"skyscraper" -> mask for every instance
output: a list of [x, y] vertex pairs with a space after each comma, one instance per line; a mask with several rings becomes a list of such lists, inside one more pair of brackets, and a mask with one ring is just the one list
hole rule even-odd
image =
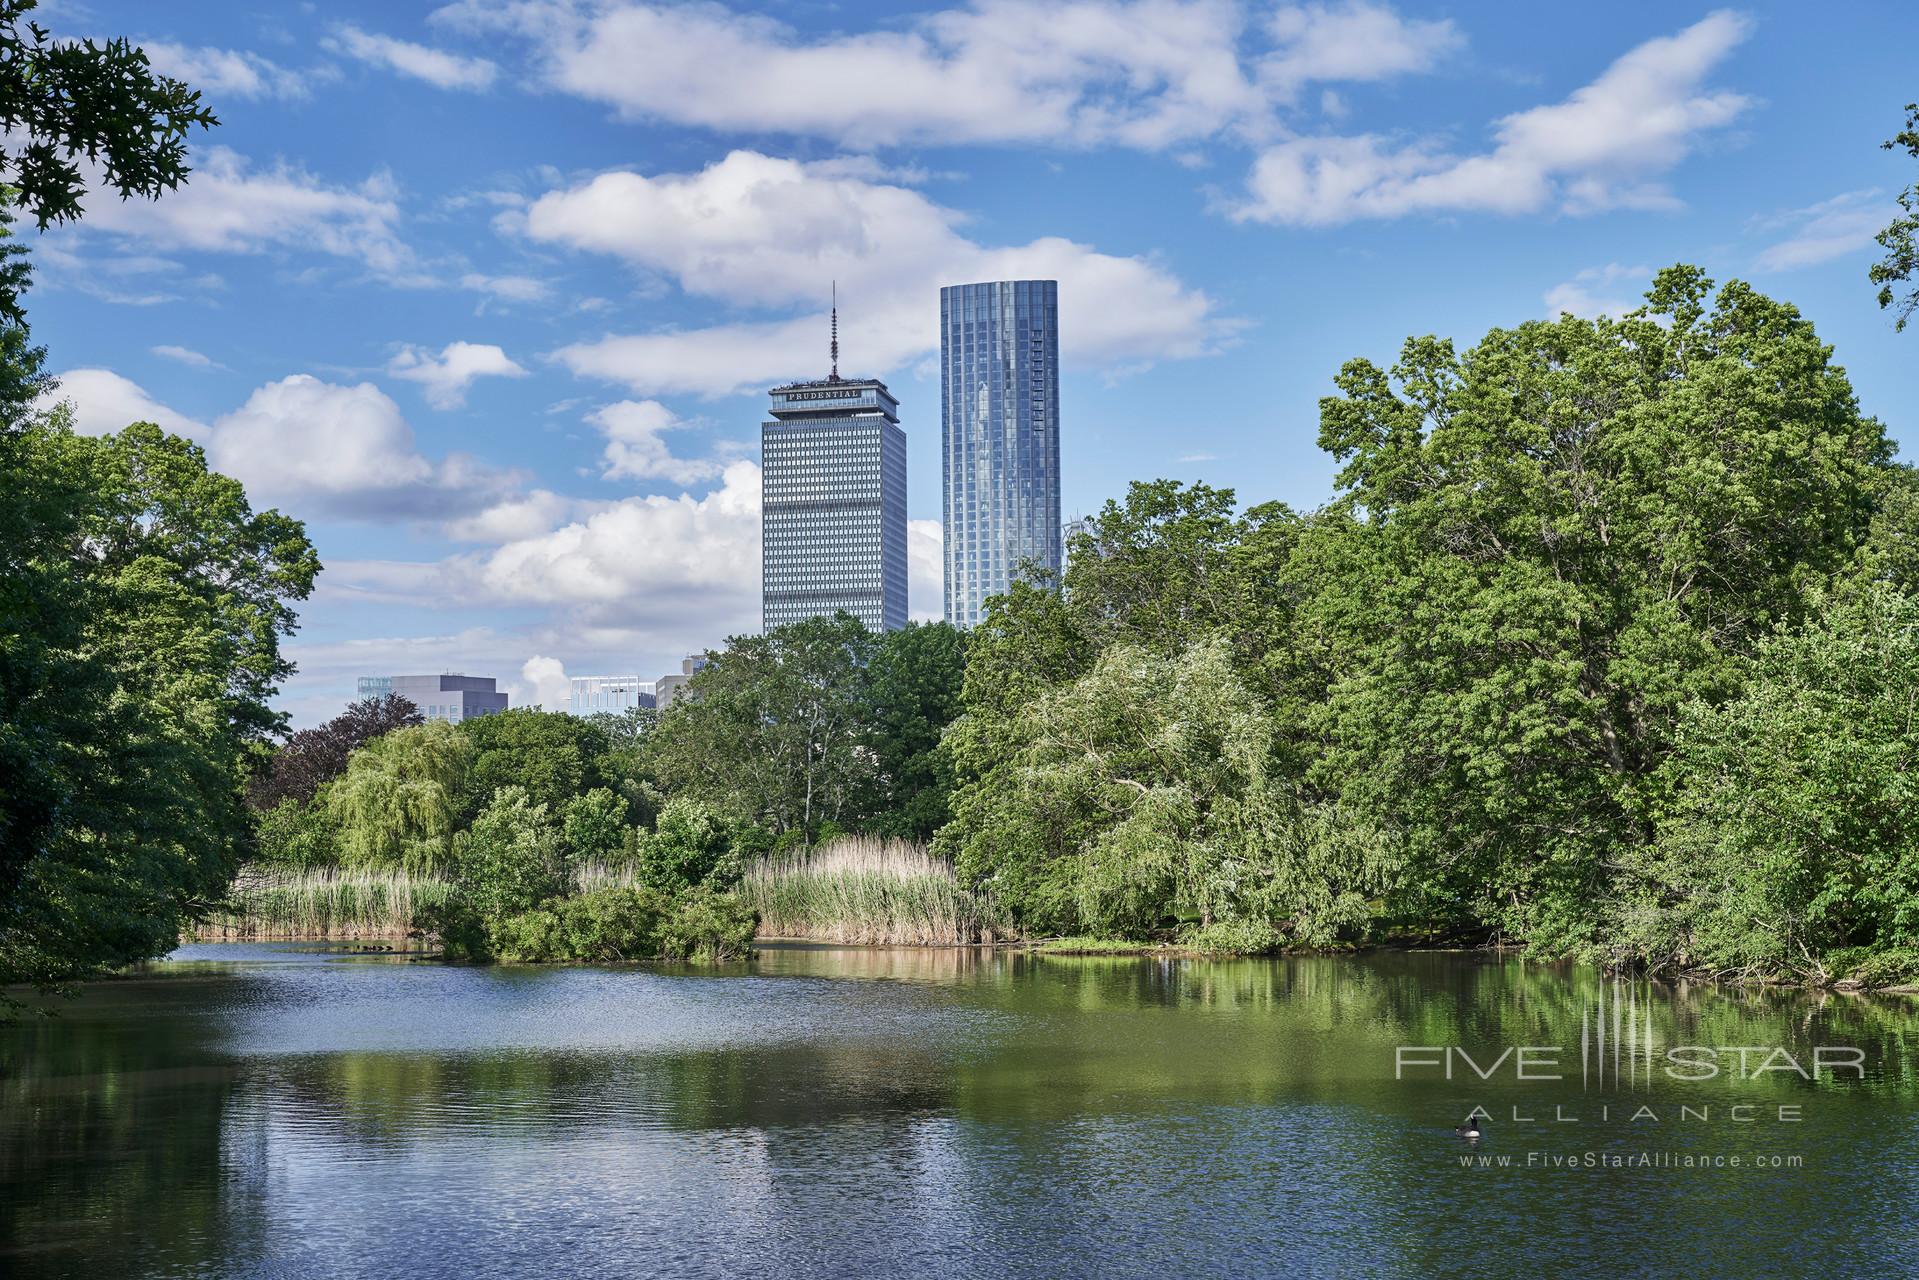
[[770, 418], [762, 424], [763, 622], [766, 629], [844, 610], [875, 631], [904, 627], [907, 614], [906, 505], [906, 438], [898, 423], [898, 402], [877, 379], [842, 379], [838, 372], [837, 311], [834, 307], [831, 374], [825, 379], [772, 388]]
[[948, 286], [941, 289], [941, 356], [944, 500], [945, 618], [954, 625], [967, 628], [983, 620], [985, 598], [1006, 591], [1028, 562], [1055, 573], [1061, 568], [1057, 283], [1049, 280], [1021, 280]]

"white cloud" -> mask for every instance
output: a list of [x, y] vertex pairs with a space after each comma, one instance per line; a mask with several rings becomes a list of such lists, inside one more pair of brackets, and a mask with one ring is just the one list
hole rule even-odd
[[488, 376], [525, 377], [528, 372], [507, 356], [499, 346], [456, 341], [449, 344], [437, 355], [425, 349], [409, 345], [403, 347], [390, 363], [387, 370], [390, 376], [420, 384], [429, 403], [438, 409], [454, 409], [464, 404], [467, 391], [476, 379]]
[[498, 72], [495, 64], [483, 58], [460, 56], [419, 44], [344, 26], [327, 43], [329, 47], [362, 62], [421, 80], [444, 90], [485, 90], [491, 86]]
[[908, 605], [910, 618], [922, 621], [935, 621], [944, 617], [944, 583], [943, 532], [938, 520], [917, 519], [908, 521], [907, 555], [908, 559]]
[[675, 458], [660, 433], [685, 426], [671, 411], [655, 400], [638, 401], [626, 400], [602, 407], [586, 417], [606, 438], [603, 478], [663, 479], [685, 486], [713, 478], [721, 472], [719, 463], [712, 460]]
[[1720, 10], [1671, 37], [1650, 40], [1622, 56], [1594, 81], [1560, 103], [1532, 108], [1498, 121], [1492, 150], [1461, 157], [1427, 141], [1402, 144], [1374, 135], [1301, 137], [1278, 143], [1260, 154], [1249, 177], [1247, 197], [1229, 211], [1236, 220], [1328, 226], [1360, 218], [1392, 218], [1414, 213], [1471, 210], [1513, 214], [1555, 207], [1573, 214], [1619, 207], [1671, 207], [1676, 199], [1656, 181], [1695, 148], [1700, 134], [1733, 122], [1752, 102], [1740, 93], [1702, 88], [1700, 83], [1752, 29], [1748, 17]]
[[[1593, 319], [1603, 316], [1617, 318], [1643, 305], [1643, 286], [1650, 283], [1653, 271], [1646, 266], [1626, 266], [1615, 264], [1581, 270], [1570, 280], [1554, 286], [1545, 293], [1544, 300], [1547, 317], [1556, 319], [1563, 312], [1585, 319]], [[1621, 293], [1621, 286], [1633, 286], [1633, 292]]]
[[632, 497], [605, 506], [583, 520], [501, 546], [478, 562], [474, 574], [489, 598], [500, 602], [568, 606], [589, 620], [629, 622], [648, 615], [698, 617], [737, 631], [753, 624], [757, 616], [760, 586], [760, 474], [755, 464], [739, 460], [726, 467], [720, 487], [700, 499], [689, 495]]
[[536, 536], [563, 522], [589, 514], [606, 504], [562, 496], [546, 489], [536, 489], [527, 493], [504, 498], [471, 515], [450, 520], [444, 528], [446, 536], [456, 541], [496, 544]]
[[98, 436], [115, 432], [136, 421], [151, 422], [171, 433], [203, 441], [207, 432], [206, 426], [154, 400], [141, 386], [118, 374], [103, 368], [80, 368], [58, 374], [56, 388], [42, 396], [38, 407], [44, 410], [65, 401], [72, 405], [74, 429], [81, 434]]
[[[520, 478], [457, 453], [436, 461], [421, 454], [398, 405], [371, 383], [341, 386], [301, 373], [259, 386], [240, 407], [206, 425], [166, 407], [131, 380], [106, 369], [76, 369], [59, 375], [59, 387], [41, 400], [41, 408], [66, 400], [73, 404], [76, 431], [101, 435], [142, 419], [205, 443], [213, 468], [241, 480], [255, 506], [280, 505], [296, 516], [326, 515], [385, 521], [452, 519], [457, 524], [482, 520], [515, 495]], [[525, 530], [527, 521], [514, 525], [503, 512], [490, 517], [503, 530]], [[578, 509], [548, 507], [552, 517]]]
[[308, 89], [303, 76], [253, 52], [206, 47], [188, 47], [176, 43], [143, 41], [140, 46], [157, 72], [179, 80], [217, 100], [223, 96], [248, 99], [263, 98], [297, 99], [305, 97]]
[[271, 248], [318, 251], [360, 261], [378, 273], [407, 282], [413, 256], [394, 231], [400, 214], [392, 181], [378, 176], [354, 188], [332, 186], [286, 164], [254, 172], [246, 159], [228, 148], [215, 146], [196, 156], [192, 180], [160, 201], [122, 200], [98, 191], [88, 207], [85, 228], [137, 238], [160, 247], [253, 254]]
[[563, 662], [549, 656], [537, 655], [530, 658], [522, 665], [520, 673], [522, 683], [532, 691], [528, 703], [550, 710], [566, 710], [570, 696], [570, 681]]
[[1259, 79], [1285, 98], [1292, 98], [1303, 85], [1313, 82], [1368, 82], [1431, 69], [1441, 58], [1463, 46], [1464, 41], [1450, 21], [1407, 21], [1387, 6], [1353, 2], [1339, 7], [1318, 4], [1281, 7], [1267, 23], [1277, 48], [1259, 63]]
[[169, 344], [160, 344], [149, 348], [152, 354], [195, 368], [206, 369], [225, 368], [201, 352], [181, 346]]
[[460, 280], [462, 288], [487, 294], [505, 301], [529, 303], [543, 301], [550, 297], [552, 290], [546, 282], [532, 277], [517, 275], [490, 276], [480, 273], [467, 273]]
[[258, 505], [284, 505], [296, 516], [316, 512], [350, 517], [390, 520], [460, 517], [505, 495], [515, 478], [456, 453], [436, 462], [422, 455], [398, 405], [371, 383], [343, 387], [300, 373], [257, 388], [240, 408], [214, 421], [210, 454], [214, 467], [243, 481]]
[[1877, 189], [1848, 192], [1823, 202], [1767, 220], [1772, 228], [1791, 227], [1790, 235], [1762, 250], [1755, 263], [1761, 270], [1782, 271], [1815, 265], [1874, 246], [1877, 234], [1902, 213], [1897, 204]]
[[769, 17], [736, 12], [718, 4], [664, 5], [605, 0], [460, 0], [433, 15], [442, 24], [470, 29], [509, 29], [535, 45], [540, 75], [555, 89], [612, 105], [628, 118], [655, 119], [723, 131], [820, 136], [854, 148], [908, 144], [1026, 142], [1162, 149], [1231, 129], [1258, 136], [1273, 128], [1273, 108], [1311, 81], [1371, 80], [1424, 68], [1459, 43], [1449, 22], [1406, 22], [1384, 5], [1358, 3], [1281, 9], [1270, 22], [1250, 25], [1235, 0], [983, 0], [921, 16], [904, 29], [807, 36]]
[[805, 316], [604, 338], [563, 348], [556, 356], [576, 373], [623, 382], [642, 395], [681, 392], [714, 395], [825, 370], [825, 284], [839, 280], [844, 366], [872, 375], [896, 370], [938, 348], [937, 291], [940, 285], [976, 280], [1044, 277], [1060, 281], [1062, 356], [1077, 365], [1109, 365], [1206, 354], [1237, 328], [1217, 314], [1213, 301], [1148, 256], [1116, 257], [1056, 236], [1004, 248], [979, 244], [956, 231], [961, 216], [930, 201], [923, 193], [747, 151], [736, 151], [697, 173], [654, 176], [618, 171], [542, 197], [526, 211], [523, 227], [533, 239], [617, 255], [642, 270], [671, 277], [685, 290], [735, 304], [782, 310], [806, 305]]

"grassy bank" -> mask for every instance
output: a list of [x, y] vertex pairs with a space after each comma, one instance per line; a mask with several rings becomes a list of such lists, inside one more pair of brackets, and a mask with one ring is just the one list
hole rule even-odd
[[962, 889], [950, 865], [915, 844], [864, 838], [844, 838], [809, 853], [763, 861], [748, 871], [740, 892], [761, 917], [760, 936], [866, 944], [955, 945], [990, 941], [1011, 933], [991, 899]]

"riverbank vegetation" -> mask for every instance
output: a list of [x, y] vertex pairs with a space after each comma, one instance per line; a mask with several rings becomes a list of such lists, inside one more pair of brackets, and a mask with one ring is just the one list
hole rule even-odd
[[[1327, 504], [1306, 513], [1172, 480], [1136, 484], [1074, 534], [1062, 576], [1028, 573], [968, 636], [937, 623], [874, 636], [845, 614], [731, 639], [668, 710], [584, 719], [534, 709], [430, 725], [400, 699], [361, 704], [290, 738], [269, 703], [291, 667], [278, 649], [321, 568], [299, 520], [253, 508], [194, 444], [146, 423], [87, 437], [42, 400], [51, 387], [23, 316], [24, 251], [0, 241], [0, 981], [54, 984], [161, 953], [204, 921], [321, 932], [404, 922], [460, 959], [726, 959], [746, 951], [756, 925], [797, 936], [959, 942], [1016, 934], [1242, 952], [1387, 942], [1499, 943], [1616, 966], [1760, 979], [1891, 981], [1919, 976], [1919, 720], [1919, 485], [1805, 316], [1748, 286], [1669, 267], [1629, 316], [1525, 321], [1470, 345], [1416, 336], [1389, 366], [1350, 360], [1319, 407], [1319, 442], [1340, 468]], [[0, 76], [0, 109], [37, 121], [34, 164], [0, 146], [7, 199], [45, 223], [78, 216], [83, 150], [122, 196], [159, 197], [185, 179], [185, 138], [214, 121], [191, 91], [118, 42], [63, 52], [62, 77]], [[1911, 218], [1886, 230], [1881, 303], [1910, 314]], [[49, 56], [14, 5], [0, 16], [0, 62], [28, 72]]]
[[951, 864], [920, 845], [871, 837], [841, 837], [810, 851], [799, 850], [762, 859], [745, 873], [741, 896], [759, 917], [761, 936], [861, 944], [958, 945], [991, 942], [1014, 932], [989, 895], [962, 887]]

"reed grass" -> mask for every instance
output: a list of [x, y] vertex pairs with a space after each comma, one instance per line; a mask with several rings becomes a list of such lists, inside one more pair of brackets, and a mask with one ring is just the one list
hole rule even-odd
[[[312, 940], [396, 938], [407, 936], [417, 911], [444, 904], [451, 887], [443, 878], [400, 871], [375, 872], [337, 868], [286, 871], [250, 866], [241, 871], [228, 895], [229, 910], [214, 913], [195, 931], [196, 940]], [[635, 882], [634, 869], [592, 863], [577, 869], [578, 888], [582, 891], [613, 887], [631, 887]]]
[[450, 889], [446, 880], [398, 871], [372, 872], [325, 868], [294, 872], [245, 867], [229, 892], [230, 910], [213, 913], [195, 932], [198, 940], [313, 940], [404, 937], [417, 911], [443, 903]]
[[807, 853], [761, 861], [746, 873], [741, 895], [761, 915], [760, 936], [867, 944], [924, 945], [966, 945], [1011, 935], [990, 896], [974, 894], [961, 887], [950, 864], [917, 844], [847, 836]]

